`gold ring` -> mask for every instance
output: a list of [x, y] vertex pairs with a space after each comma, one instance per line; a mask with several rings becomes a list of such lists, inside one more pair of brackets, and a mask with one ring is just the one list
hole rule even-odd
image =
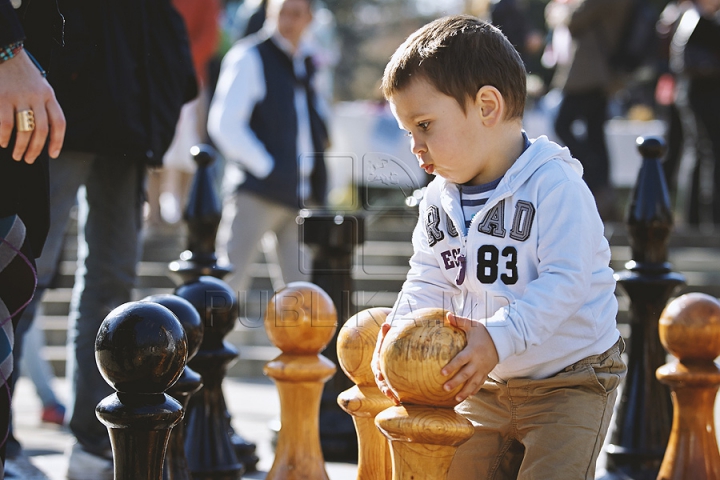
[[34, 113], [30, 108], [25, 110], [19, 111], [16, 114], [17, 132], [29, 132], [35, 130], [35, 124]]

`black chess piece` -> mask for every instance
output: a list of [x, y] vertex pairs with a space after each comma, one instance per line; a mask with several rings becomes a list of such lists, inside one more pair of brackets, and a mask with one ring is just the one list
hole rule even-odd
[[100, 371], [105, 379], [116, 391], [98, 404], [96, 411], [98, 419], [107, 426], [110, 436], [114, 461], [114, 476], [116, 480], [161, 480], [164, 457], [171, 429], [182, 419], [182, 405], [164, 392], [180, 378], [187, 359], [187, 337], [181, 324], [172, 312], [162, 305], [148, 302], [129, 302], [118, 307], [109, 313], [100, 326], [95, 345], [96, 360]]

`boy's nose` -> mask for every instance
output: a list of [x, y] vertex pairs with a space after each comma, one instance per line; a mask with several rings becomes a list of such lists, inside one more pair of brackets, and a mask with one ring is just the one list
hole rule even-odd
[[411, 150], [414, 155], [419, 155], [426, 152], [426, 145], [415, 136], [411, 137]]

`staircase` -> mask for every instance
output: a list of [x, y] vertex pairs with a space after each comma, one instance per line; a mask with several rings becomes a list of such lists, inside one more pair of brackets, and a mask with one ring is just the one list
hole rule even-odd
[[[416, 221], [416, 209], [408, 208], [365, 215], [365, 242], [357, 248], [352, 276], [355, 288], [353, 302], [358, 311], [368, 307], [392, 306], [407, 272], [409, 258], [412, 253], [411, 233]], [[252, 265], [252, 282], [247, 311], [241, 313], [240, 321], [226, 339], [240, 351], [239, 360], [230, 367], [228, 376], [254, 377], [262, 376], [262, 366], [281, 352], [270, 343], [263, 327], [262, 318], [264, 306], [272, 291], [267, 265], [260, 254], [257, 262]], [[720, 238], [712, 233], [704, 233], [678, 226], [671, 236], [669, 254], [673, 270], [684, 275], [688, 283], [677, 294], [698, 290], [720, 298]], [[53, 289], [47, 291], [43, 299], [43, 314], [37, 318], [45, 332], [47, 345], [42, 353], [50, 362], [57, 376], [65, 376], [65, 346], [67, 317], [75, 267], [76, 233], [73, 221], [68, 232], [63, 256]], [[151, 294], [172, 292], [175, 285], [167, 267], [185, 248], [185, 226], [177, 225], [146, 234], [143, 258], [138, 268], [139, 276], [133, 299], [137, 300]], [[623, 270], [631, 255], [626, 228], [622, 223], [606, 224], [606, 235], [611, 243], [612, 257], [611, 265], [615, 271]], [[620, 330], [625, 337], [629, 336], [628, 314], [629, 298], [618, 288]], [[339, 318], [339, 324], [347, 319]]]
[[[353, 276], [355, 287], [353, 302], [357, 310], [377, 306], [392, 306], [407, 272], [408, 260], [412, 252], [410, 237], [416, 218], [416, 210], [409, 209], [405, 212], [366, 217], [366, 242], [358, 247], [354, 260]], [[281, 352], [270, 343], [264, 329], [262, 318], [267, 301], [273, 292], [267, 265], [261, 253], [251, 268], [252, 279], [246, 308], [235, 328], [225, 339], [240, 351], [239, 360], [230, 367], [228, 375], [249, 377], [262, 376], [262, 366]], [[67, 320], [76, 264], [77, 241], [76, 220], [71, 218], [58, 273], [53, 282], [53, 288], [47, 290], [43, 298], [41, 311], [36, 320], [44, 331], [47, 345], [41, 354], [51, 363], [56, 376], [65, 376]], [[132, 300], [138, 300], [152, 294], [171, 293], [176, 285], [167, 265], [177, 259], [185, 247], [186, 230], [183, 224], [154, 230], [145, 234], [142, 259], [138, 266], [138, 279]], [[346, 319], [338, 319], [341, 325]]]

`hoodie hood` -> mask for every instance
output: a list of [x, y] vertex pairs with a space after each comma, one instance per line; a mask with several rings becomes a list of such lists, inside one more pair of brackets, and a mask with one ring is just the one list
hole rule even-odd
[[567, 163], [581, 178], [583, 174], [583, 168], [580, 162], [571, 156], [569, 149], [566, 147], [562, 147], [551, 141], [545, 136], [541, 136], [531, 141], [531, 144], [520, 156], [506, 173], [501, 183], [506, 182], [510, 191], [514, 191], [518, 188], [532, 175], [542, 166], [551, 161], [559, 161]]
[[[560, 146], [543, 135], [535, 139], [530, 139], [530, 146], [522, 153], [505, 174], [497, 188], [500, 191], [508, 190], [512, 192], [518, 188], [542, 166], [551, 161], [559, 161], [567, 163], [581, 178], [583, 174], [583, 168], [581, 163], [577, 159], [573, 158], [568, 148]], [[441, 190], [448, 188], [455, 190], [458, 186], [439, 176], [433, 181], [438, 183]]]
[[[571, 156], [569, 149], [549, 140], [546, 136], [541, 136], [535, 139], [530, 139], [530, 144], [504, 175], [485, 207], [492, 205], [494, 201], [512, 194], [518, 190], [537, 170], [546, 164], [553, 161], [566, 163], [581, 178], [583, 174], [583, 168], [580, 162]], [[462, 211], [457, 184], [448, 181], [442, 177], [437, 176], [433, 181], [442, 193], [442, 206], [452, 219], [457, 222], [462, 218]]]

